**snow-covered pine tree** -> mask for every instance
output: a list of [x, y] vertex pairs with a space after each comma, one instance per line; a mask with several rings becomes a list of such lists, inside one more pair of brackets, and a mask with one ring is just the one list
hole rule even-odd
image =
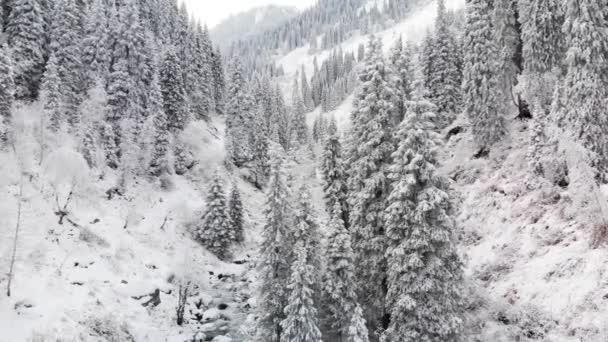
[[349, 210], [347, 200], [348, 196], [347, 177], [346, 171], [342, 154], [342, 147], [337, 130], [333, 130], [332, 126], [335, 127], [335, 119], [330, 126], [330, 131], [334, 132], [329, 136], [324, 145], [321, 164], [321, 173], [323, 177], [323, 182], [327, 212], [331, 214], [335, 209], [336, 204], [340, 205], [342, 218], [345, 225], [349, 226], [348, 212]]
[[457, 341], [463, 325], [462, 315], [463, 311], [460, 289], [463, 277], [462, 264], [456, 251], [452, 207], [450, 201], [448, 181], [436, 171], [438, 136], [435, 132], [434, 119], [437, 108], [425, 99], [417, 95], [407, 104], [408, 112], [396, 135], [399, 146], [392, 156], [394, 161], [390, 168], [390, 178], [393, 183], [385, 213], [387, 245], [387, 290], [386, 303], [390, 313], [390, 323], [383, 335], [383, 341], [392, 342], [442, 341]]
[[473, 137], [480, 148], [486, 150], [507, 134], [503, 115], [504, 107], [501, 100], [497, 59], [498, 51], [494, 37], [492, 26], [492, 13], [488, 1], [482, 0], [469, 0], [466, 6], [465, 44], [464, 77], [464, 97], [465, 111], [468, 115], [472, 130]]
[[163, 101], [163, 106], [167, 119], [169, 128], [172, 132], [177, 133], [183, 130], [189, 122], [190, 116], [186, 107], [186, 96], [183, 83], [181, 67], [176, 54], [173, 48], [169, 48], [165, 53], [163, 60], [160, 77], [160, 83]]
[[56, 0], [54, 4], [50, 46], [51, 51], [57, 59], [57, 72], [58, 76], [61, 81], [60, 91], [62, 92], [62, 101], [64, 114], [67, 122], [71, 128], [75, 128], [80, 122], [80, 115], [78, 108], [82, 100], [85, 89], [82, 89], [83, 81], [83, 71], [80, 51], [82, 28], [80, 25], [80, 14], [76, 4], [75, 0]]
[[230, 78], [228, 93], [228, 104], [226, 110], [226, 150], [231, 161], [238, 167], [243, 166], [250, 158], [250, 153], [249, 149], [250, 145], [248, 130], [251, 129], [249, 119], [252, 116], [250, 112], [252, 109], [247, 92], [246, 83], [241, 64], [238, 58], [234, 57], [231, 63]]
[[281, 322], [282, 332], [280, 338], [280, 342], [317, 342], [321, 341], [321, 332], [318, 326], [318, 311], [315, 305], [315, 269], [311, 262], [305, 241], [298, 241], [295, 246], [295, 261], [291, 268], [290, 282], [288, 286], [290, 293], [285, 310], [286, 318]]
[[222, 182], [220, 175], [216, 172], [208, 191], [205, 211], [201, 221], [197, 229], [197, 238], [206, 248], [220, 259], [225, 260], [230, 257], [230, 246], [232, 241], [234, 241], [234, 235], [231, 227], [227, 204]]
[[564, 16], [563, 1], [557, 0], [519, 0], [518, 4], [521, 27], [523, 63], [525, 73], [530, 74], [545, 73], [561, 65], [564, 55], [564, 39], [562, 31], [562, 27], [564, 22]]
[[62, 98], [60, 90], [61, 82], [58, 75], [57, 66], [57, 59], [54, 54], [51, 54], [46, 66], [46, 70], [43, 77], [41, 88], [41, 100], [43, 101], [45, 121], [47, 127], [53, 131], [57, 132], [64, 123], [66, 123], [63, 115]]
[[602, 178], [606, 179], [608, 172], [608, 121], [604, 112], [608, 106], [608, 66], [605, 59], [608, 54], [608, 21], [606, 20], [608, 9], [604, 1], [590, 0], [567, 0], [564, 29], [567, 52], [567, 72], [563, 82], [565, 100], [564, 107], [564, 122], [576, 138], [580, 139], [581, 143], [594, 154], [593, 165], [600, 174]]
[[306, 122], [306, 118], [305, 114], [306, 110], [306, 107], [300, 95], [300, 90], [297, 79], [294, 81], [294, 85], [292, 97], [292, 109], [291, 122], [292, 140], [299, 146], [307, 144], [309, 139], [308, 126]]
[[272, 103], [271, 126], [270, 135], [271, 139], [278, 143], [286, 150], [288, 150], [290, 141], [289, 136], [289, 120], [286, 105], [281, 91], [278, 85], [276, 85], [272, 94]]
[[363, 316], [363, 311], [360, 305], [357, 304], [352, 314], [350, 324], [348, 330], [348, 337], [345, 342], [369, 342], [368, 329], [367, 331], [366, 322]]
[[8, 47], [5, 44], [0, 50], [0, 143], [0, 147], [4, 147], [8, 139], [9, 128], [11, 124], [12, 116], [11, 112], [14, 99], [14, 83], [12, 73], [12, 63], [9, 57]]
[[111, 59], [110, 32], [111, 34], [110, 23], [110, 16], [115, 14], [113, 6], [110, 2], [112, 0], [94, 0], [91, 4], [88, 14], [82, 44], [82, 60], [89, 79], [89, 85], [93, 86], [93, 80], [99, 78], [107, 80], [109, 71], [109, 66]]
[[240, 192], [236, 184], [233, 184], [230, 194], [229, 208], [228, 210], [235, 241], [241, 243], [245, 240], [244, 231], [244, 219], [243, 206], [241, 198]]
[[285, 318], [284, 308], [287, 304], [288, 292], [286, 288], [289, 282], [290, 272], [290, 264], [288, 259], [293, 247], [289, 245], [288, 237], [289, 227], [291, 226], [288, 188], [283, 168], [279, 160], [275, 160], [272, 165], [267, 196], [266, 206], [264, 210], [265, 222], [262, 232], [262, 241], [259, 254], [258, 269], [260, 282], [258, 308], [258, 317], [256, 333], [256, 341], [280, 342], [282, 331], [281, 323]]
[[323, 316], [324, 325], [329, 329], [329, 336], [334, 336], [341, 342], [348, 334], [351, 317], [357, 305], [355, 289], [354, 260], [354, 256], [351, 244], [351, 239], [342, 219], [343, 214], [341, 205], [336, 203], [331, 214], [331, 219], [329, 225], [329, 233], [327, 239], [327, 248], [325, 259], [327, 264], [323, 279], [322, 300], [324, 309]]
[[130, 93], [133, 85], [127, 71], [126, 60], [123, 59], [114, 64], [108, 83], [108, 105], [105, 120], [108, 127], [104, 132], [104, 140], [109, 139], [114, 141], [104, 141], [106, 157], [110, 167], [115, 168], [119, 165], [115, 161], [120, 161], [121, 131], [121, 121], [125, 118], [130, 117], [133, 109], [132, 99]]
[[8, 43], [11, 47], [12, 59], [15, 61], [13, 69], [15, 88], [15, 97], [18, 99], [34, 99], [37, 97], [41, 79], [44, 71], [45, 59], [45, 48], [46, 40], [44, 22], [41, 6], [38, 0], [13, 0], [11, 3], [11, 9], [6, 28]]
[[461, 82], [457, 52], [458, 47], [456, 43], [456, 38], [449, 24], [444, 0], [439, 0], [435, 28], [434, 42], [432, 52], [432, 66], [430, 71], [428, 88], [430, 93], [431, 100], [438, 106], [439, 112], [437, 119], [441, 127], [445, 126], [452, 122], [459, 110], [459, 105], [461, 101]]
[[412, 48], [409, 42], [404, 44], [401, 35], [391, 50], [390, 61], [397, 74], [396, 84], [399, 95], [397, 99], [395, 114], [395, 125], [398, 125], [404, 118], [406, 110], [405, 105], [405, 101], [411, 98], [412, 84], [412, 73], [413, 75], [412, 65], [414, 57]]
[[359, 77], [362, 84], [355, 98], [349, 142], [348, 161], [350, 166], [348, 174], [350, 217], [350, 229], [353, 235], [353, 245], [360, 302], [365, 308], [368, 323], [372, 329], [382, 328], [382, 318], [385, 314], [384, 301], [385, 297], [386, 261], [384, 254], [386, 241], [384, 228], [383, 213], [388, 204], [387, 199], [389, 192], [387, 174], [387, 168], [390, 162], [391, 155], [394, 150], [391, 127], [394, 113], [395, 93], [392, 81], [395, 73], [384, 60], [380, 40], [372, 37], [369, 42], [364, 65]]
[[152, 91], [150, 94], [151, 99], [155, 99], [155, 105], [150, 108], [152, 111], [150, 115], [153, 115], [154, 131], [154, 145], [150, 165], [150, 173], [153, 175], [158, 177], [164, 174], [172, 174], [172, 167], [170, 162], [171, 140], [171, 136], [168, 124], [167, 115], [163, 109], [162, 100], [162, 92], [160, 87], [160, 83], [158, 79], [158, 75], [156, 75], [151, 86]]
[[434, 53], [435, 41], [434, 32], [429, 29], [428, 28], [425, 37], [421, 44], [420, 50], [421, 52], [420, 57], [424, 79], [424, 85], [428, 90], [430, 87], [432, 74], [434, 66]]
[[562, 29], [564, 19], [563, 2], [554, 0], [542, 0], [536, 1], [520, 0], [518, 4], [521, 26], [523, 64], [524, 68], [522, 77], [524, 86], [523, 95], [530, 105], [534, 116], [530, 125], [530, 144], [528, 156], [532, 171], [538, 175], [544, 175], [544, 160], [551, 159], [555, 160], [554, 155], [551, 151], [549, 137], [545, 129], [550, 123], [550, 118], [555, 124], [557, 113], [549, 115], [554, 91], [563, 65], [563, 59], [565, 50]]
[[192, 72], [188, 73], [187, 77], [189, 85], [195, 89], [192, 95], [192, 99], [194, 115], [199, 119], [208, 120], [211, 112], [215, 110], [213, 82], [212, 75], [212, 48], [208, 33], [201, 28], [200, 24], [196, 24], [197, 30], [194, 39], [194, 49], [193, 62], [194, 66]]
[[498, 48], [498, 68], [501, 77], [500, 86], [502, 94], [502, 101], [506, 104], [507, 102], [516, 103], [513, 94], [513, 88], [516, 84], [518, 74], [521, 72], [519, 62], [521, 57], [519, 56], [521, 44], [521, 39], [519, 29], [520, 26], [518, 22], [517, 4], [517, 0], [495, 0], [493, 8], [493, 24], [496, 44]]
[[259, 105], [257, 114], [254, 120], [254, 128], [252, 152], [252, 169], [254, 185], [259, 189], [263, 188], [268, 178], [270, 165], [269, 164], [269, 145], [264, 116], [264, 110], [263, 105]]
[[310, 87], [304, 66], [305, 65], [302, 65], [301, 72], [301, 83], [300, 81], [301, 87], [301, 93], [304, 104], [307, 111], [310, 111], [314, 110], [314, 102], [312, 96], [312, 91]]
[[226, 86], [224, 70], [221, 52], [218, 46], [212, 55], [212, 74], [214, 90], [214, 97], [215, 109], [216, 113], [221, 114], [225, 113], [225, 103], [224, 94]]

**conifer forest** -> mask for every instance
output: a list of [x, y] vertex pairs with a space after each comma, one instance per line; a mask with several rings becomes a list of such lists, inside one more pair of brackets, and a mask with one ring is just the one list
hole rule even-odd
[[0, 0], [0, 342], [608, 342], [608, 0], [87, 0]]

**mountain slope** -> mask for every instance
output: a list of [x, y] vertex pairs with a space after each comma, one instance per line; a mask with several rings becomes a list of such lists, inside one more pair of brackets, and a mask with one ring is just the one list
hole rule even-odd
[[220, 46], [224, 48], [229, 46], [234, 42], [240, 40], [245, 40], [249, 37], [277, 27], [284, 23], [298, 13], [298, 9], [291, 7], [268, 5], [270, 6], [259, 7], [231, 16], [214, 27], [209, 31], [214, 41], [219, 42]]

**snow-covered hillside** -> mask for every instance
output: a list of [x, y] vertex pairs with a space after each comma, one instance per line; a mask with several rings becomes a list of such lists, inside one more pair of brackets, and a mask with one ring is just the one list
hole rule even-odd
[[[107, 166], [106, 145], [97, 141], [96, 163], [87, 162], [82, 143], [87, 120], [103, 123], [109, 110], [84, 106], [84, 120], [70, 129], [45, 130], [48, 113], [48, 88], [39, 101], [16, 101], [11, 112], [12, 140], [0, 153], [0, 342], [45, 341], [264, 342], [253, 333], [262, 318], [259, 311], [264, 283], [260, 247], [269, 233], [263, 227], [269, 221], [285, 219], [286, 232], [276, 229], [277, 242], [300, 237], [315, 248], [311, 252], [295, 242], [283, 256], [274, 251], [271, 260], [283, 267], [289, 257], [305, 264], [305, 276], [292, 265], [286, 267], [295, 280], [289, 285], [275, 283], [277, 292], [288, 292], [301, 282], [324, 279], [326, 250], [343, 207], [327, 214], [322, 164], [327, 136], [315, 140], [309, 136], [319, 117], [334, 118], [342, 143], [351, 143], [351, 113], [361, 108], [357, 91], [348, 91], [328, 110], [290, 100], [302, 66], [310, 78], [314, 72], [313, 60], [320, 65], [338, 49], [354, 54], [371, 37], [356, 30], [331, 50], [307, 45], [285, 52], [287, 43], [268, 53], [284, 73], [276, 75], [259, 70], [258, 79], [248, 81], [237, 56], [232, 56], [226, 78], [213, 74], [224, 70], [214, 49], [204, 52], [218, 59], [185, 76], [175, 70], [188, 65], [169, 48], [162, 67], [163, 90], [152, 89], [144, 95], [181, 99], [156, 109], [153, 97], [141, 103], [172, 116], [155, 113], [140, 128], [142, 154], [131, 158], [145, 166], [138, 172], [129, 169], [129, 153], [122, 154], [125, 165]], [[530, 137], [535, 121], [516, 118], [518, 109], [513, 107], [505, 114], [505, 135], [484, 157], [465, 112], [440, 130], [437, 167], [446, 189], [437, 186], [426, 201], [454, 199], [457, 250], [464, 267], [464, 340], [474, 342], [608, 342], [608, 248], [593, 246], [594, 225], [589, 224], [589, 195], [603, 209], [608, 201], [608, 186], [594, 188], [595, 181], [571, 167], [569, 176], [556, 183], [534, 173], [530, 166]], [[226, 192], [234, 185], [243, 197], [245, 241], [230, 246], [231, 257], [221, 261], [197, 234], [207, 208], [214, 206], [209, 188], [218, 174]], [[386, 57], [398, 37], [420, 44], [437, 18], [437, 1], [432, 1], [375, 34], [383, 48], [375, 50], [379, 61]], [[249, 25], [257, 25], [260, 31], [279, 26], [297, 14], [292, 10], [274, 7], [238, 15], [211, 34], [225, 45], [248, 32]], [[299, 224], [280, 215], [265, 220], [268, 187], [256, 183], [259, 167], [269, 179], [276, 161], [281, 159], [286, 176], [277, 171], [275, 181], [286, 183], [275, 199], [288, 214], [300, 218]], [[166, 143], [162, 162], [172, 165], [159, 176], [151, 172], [151, 152], [159, 143]], [[216, 89], [199, 88], [187, 97], [182, 81], [199, 86], [198, 76], [214, 79]], [[172, 168], [185, 153], [192, 159], [187, 171], [179, 175]], [[297, 142], [293, 121], [300, 117], [306, 132], [304, 142]], [[383, 7], [389, 1], [367, 0], [359, 11]], [[445, 0], [447, 10], [463, 10], [466, 0]], [[310, 190], [312, 209], [295, 202], [305, 197], [300, 189]], [[185, 296], [185, 322], [178, 325], [178, 307]], [[391, 132], [369, 140], [393, 139], [397, 145], [404, 142]], [[360, 183], [390, 183], [374, 174]], [[419, 159], [431, 165], [435, 145], [424, 141], [434, 149]], [[128, 132], [125, 122], [103, 130]], [[382, 124], [370, 120], [369, 132], [381, 131]], [[424, 176], [435, 181], [434, 164]], [[210, 114], [193, 112], [206, 105]], [[114, 80], [127, 73], [118, 68]], [[201, 29], [198, 43], [208, 38]], [[398, 303], [404, 311], [414, 304]], [[320, 305], [319, 312], [326, 315], [326, 305]], [[361, 69], [360, 57], [352, 70]], [[153, 120], [154, 134], [146, 130]], [[350, 241], [333, 249], [350, 247]], [[325, 89], [335, 85], [325, 79]], [[378, 197], [387, 192], [369, 191]], [[422, 136], [418, 125], [411, 130]], [[103, 102], [93, 96], [86, 101]], [[416, 183], [417, 174], [407, 179]], [[128, 142], [120, 146], [128, 152]], [[443, 224], [442, 217], [432, 224]], [[315, 297], [306, 305], [320, 301]]]

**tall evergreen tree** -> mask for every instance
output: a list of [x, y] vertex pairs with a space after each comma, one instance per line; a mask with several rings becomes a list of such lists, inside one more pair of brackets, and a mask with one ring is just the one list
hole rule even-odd
[[15, 97], [19, 99], [33, 99], [37, 97], [41, 79], [44, 71], [45, 59], [45, 25], [41, 6], [39, 0], [13, 0], [11, 3], [11, 10], [6, 28], [8, 43], [11, 47], [12, 58], [15, 61], [13, 70], [15, 87]]
[[219, 47], [212, 53], [212, 71], [214, 90], [214, 97], [215, 109], [216, 113], [221, 114], [225, 113], [224, 102], [225, 104], [224, 91], [225, 93], [226, 84], [224, 70], [222, 63], [222, 56]]
[[57, 60], [54, 54], [52, 54], [47, 64], [41, 88], [41, 96], [44, 106], [44, 112], [46, 125], [53, 131], [58, 131], [64, 121], [62, 106], [62, 99], [60, 90], [61, 82], [58, 75], [57, 66]]
[[153, 115], [154, 133], [154, 145], [150, 164], [151, 170], [151, 174], [155, 176], [159, 176], [172, 173], [172, 168], [169, 159], [171, 147], [171, 136], [167, 119], [167, 115], [163, 109], [162, 98], [162, 92], [160, 86], [160, 82], [157, 74], [154, 78], [151, 88], [152, 90], [150, 94], [151, 99], [156, 99], [155, 105], [151, 107], [151, 115]]
[[163, 107], [168, 120], [168, 128], [174, 132], [182, 131], [188, 123], [190, 118], [186, 105], [186, 96], [183, 83], [181, 68], [174, 49], [169, 49], [165, 54], [163, 61], [160, 77], [160, 82], [163, 101]]
[[264, 212], [266, 220], [263, 229], [258, 266], [260, 281], [260, 294], [258, 308], [258, 316], [256, 337], [257, 341], [280, 342], [283, 329], [281, 323], [285, 318], [284, 309], [287, 305], [288, 293], [286, 287], [289, 281], [290, 273], [290, 264], [287, 258], [293, 247], [289, 245], [288, 240], [290, 221], [290, 210], [288, 202], [288, 190], [285, 176], [281, 162], [275, 160], [272, 166], [269, 183], [266, 205]]
[[222, 183], [220, 176], [216, 173], [208, 191], [207, 200], [207, 206], [201, 222], [197, 229], [197, 238], [205, 247], [219, 258], [223, 260], [227, 259], [230, 255], [230, 245], [234, 238], [231, 228], [229, 215]]
[[314, 104], [312, 96], [312, 91], [309, 84], [307, 76], [305, 70], [304, 65], [302, 65], [301, 72], [301, 97], [308, 112], [314, 110]]
[[80, 16], [75, 0], [56, 0], [53, 12], [53, 19], [51, 31], [51, 51], [57, 59], [57, 70], [58, 76], [61, 81], [61, 86], [63, 110], [67, 121], [71, 127], [76, 127], [80, 121], [78, 107], [82, 100], [84, 89], [80, 88], [83, 84], [82, 63], [80, 49], [80, 42], [82, 31], [80, 24]]
[[306, 107], [300, 95], [300, 88], [296, 79], [294, 85], [292, 97], [292, 110], [291, 123], [290, 127], [292, 132], [293, 137], [292, 140], [299, 145], [304, 145], [308, 143], [309, 136], [305, 113], [306, 111]]
[[502, 94], [502, 101], [506, 103], [509, 102], [515, 103], [513, 95], [513, 88], [516, 84], [518, 75], [521, 72], [519, 62], [521, 58], [519, 55], [521, 46], [520, 27], [518, 21], [517, 4], [517, 0], [496, 0], [494, 4], [493, 22], [495, 39], [498, 49], [498, 69], [500, 73], [500, 87]]
[[368, 329], [367, 331], [366, 322], [363, 316], [363, 311], [360, 305], [357, 305], [355, 309], [352, 314], [350, 325], [348, 331], [348, 335], [347, 342], [369, 342]]
[[555, 0], [519, 0], [519, 11], [521, 26], [523, 47], [522, 47], [524, 71], [529, 74], [543, 73], [561, 65], [564, 55], [564, 42], [562, 28], [564, 21], [564, 16], [563, 1]]
[[315, 268], [310, 262], [310, 258], [304, 241], [298, 241], [295, 247], [296, 260], [291, 269], [290, 282], [288, 286], [290, 293], [285, 311], [286, 318], [280, 323], [283, 330], [280, 338], [280, 342], [316, 342], [321, 341], [321, 333], [318, 327], [318, 315], [314, 300], [315, 295], [314, 291], [315, 281]]
[[384, 253], [386, 243], [384, 225], [382, 218], [389, 192], [387, 174], [387, 170], [394, 147], [392, 139], [391, 124], [394, 113], [395, 93], [392, 83], [393, 71], [383, 58], [381, 41], [372, 37], [368, 45], [364, 66], [359, 77], [362, 84], [355, 98], [355, 108], [352, 114], [352, 123], [349, 154], [349, 189], [350, 221], [352, 234], [359, 293], [359, 299], [365, 308], [368, 324], [374, 329], [382, 327], [385, 314], [384, 300], [385, 296], [386, 264]]
[[492, 13], [488, 2], [484, 0], [469, 0], [466, 7], [466, 25], [464, 79], [464, 95], [465, 111], [468, 115], [476, 143], [483, 149], [487, 149], [507, 134], [503, 116], [504, 107], [500, 95], [497, 58], [498, 54], [492, 28]]
[[341, 210], [342, 219], [347, 228], [349, 225], [348, 212], [349, 210], [347, 200], [348, 196], [347, 177], [346, 171], [342, 154], [342, 146], [337, 131], [329, 130], [334, 132], [328, 138], [325, 143], [322, 157], [321, 172], [324, 182], [324, 189], [326, 205], [326, 209], [328, 213], [332, 213], [335, 209], [336, 204], [340, 206]]
[[8, 50], [7, 46], [3, 46], [0, 50], [0, 141], [3, 145], [7, 142], [9, 129], [12, 117], [11, 111], [14, 99], [14, 83], [12, 73], [12, 65], [8, 54]]
[[567, 50], [567, 70], [563, 86], [565, 99], [564, 108], [564, 123], [582, 143], [587, 148], [595, 154], [593, 162], [597, 170], [604, 176], [608, 171], [608, 120], [605, 114], [605, 110], [608, 105], [608, 66], [605, 61], [608, 54], [608, 26], [607, 15], [608, 9], [604, 1], [588, 0], [573, 1], [569, 0], [566, 4], [566, 11], [564, 28]]
[[240, 243], [245, 240], [244, 233], [244, 219], [243, 206], [240, 193], [238, 187], [234, 184], [230, 193], [229, 209], [228, 209], [230, 220], [235, 241]]
[[407, 104], [408, 112], [396, 135], [399, 146], [392, 156], [394, 161], [390, 169], [390, 178], [393, 182], [392, 191], [388, 199], [389, 205], [385, 211], [388, 246], [386, 252], [388, 267], [388, 289], [386, 302], [391, 314], [390, 324], [384, 333], [383, 340], [389, 342], [440, 341], [458, 341], [462, 326], [462, 307], [460, 288], [463, 276], [462, 264], [456, 252], [454, 232], [454, 222], [448, 189], [448, 181], [436, 172], [438, 136], [434, 132], [434, 118], [437, 108], [419, 96]]
[[252, 148], [252, 166], [253, 180], [255, 185], [258, 189], [262, 189], [266, 182], [269, 175], [269, 145], [265, 122], [263, 105], [259, 105], [257, 114], [254, 123], [253, 147]]
[[351, 244], [351, 239], [342, 219], [342, 207], [337, 202], [331, 215], [326, 255], [327, 268], [324, 274], [323, 285], [323, 297], [322, 302], [325, 309], [324, 316], [324, 323], [329, 329], [332, 335], [335, 335], [339, 341], [343, 341], [348, 334], [352, 315], [357, 306], [355, 290], [354, 256]]
[[438, 0], [438, 12], [435, 24], [435, 36], [431, 58], [433, 62], [430, 71], [428, 88], [429, 88], [431, 99], [437, 104], [441, 117], [436, 118], [442, 126], [450, 123], [458, 111], [461, 98], [461, 82], [457, 54], [458, 47], [456, 43], [456, 39], [450, 26], [448, 20], [444, 0]]

